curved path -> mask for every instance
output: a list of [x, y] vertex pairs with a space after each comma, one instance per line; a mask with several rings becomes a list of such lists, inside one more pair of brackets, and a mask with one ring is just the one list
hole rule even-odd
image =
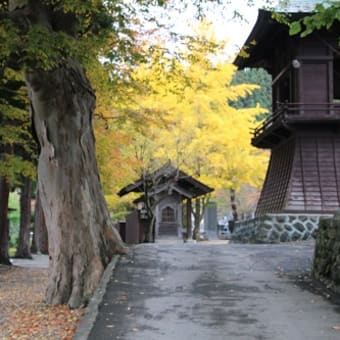
[[297, 286], [294, 277], [304, 274], [310, 270], [314, 246], [312, 241], [291, 244], [269, 245], [252, 245], [230, 244], [220, 241], [211, 241], [194, 244], [186, 244], [175, 242], [152, 244], [143, 244], [132, 247], [130, 254], [120, 259], [109, 283], [95, 324], [88, 339], [157, 340], [226, 340], [257, 340], [333, 340], [340, 339], [340, 331], [336, 330], [340, 323], [340, 314], [337, 306], [323, 298]]

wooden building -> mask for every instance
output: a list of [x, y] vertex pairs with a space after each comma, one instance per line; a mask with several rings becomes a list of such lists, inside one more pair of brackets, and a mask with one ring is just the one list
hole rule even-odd
[[[174, 236], [182, 239], [183, 225], [183, 203], [185, 200], [186, 216], [186, 229], [190, 238], [191, 226], [191, 200], [214, 191], [209, 187], [178, 169], [169, 162], [154, 172], [147, 175], [120, 190], [118, 195], [123, 196], [131, 192], [142, 193], [141, 197], [135, 201], [139, 209], [140, 215], [140, 219], [146, 219], [151, 215], [147, 213], [147, 207], [152, 210], [155, 220], [154, 238], [161, 236]], [[137, 223], [126, 225], [126, 228], [136, 229]], [[147, 230], [144, 234], [148, 234]], [[139, 243], [141, 241], [139, 236]]]
[[[340, 34], [339, 25], [335, 25], [328, 30], [319, 30], [304, 38], [289, 35], [288, 27], [272, 19], [271, 12], [260, 10], [257, 21], [245, 44], [245, 48], [249, 56], [244, 58], [240, 53], [233, 63], [240, 69], [255, 67], [262, 67], [272, 75], [272, 90], [273, 96], [272, 115], [254, 131], [252, 143], [256, 148], [271, 149], [270, 161], [261, 195], [257, 206], [256, 215], [260, 216], [269, 213], [311, 213], [322, 214], [333, 213], [340, 208], [340, 51], [338, 41]], [[291, 20], [296, 20], [309, 13], [290, 13]]]

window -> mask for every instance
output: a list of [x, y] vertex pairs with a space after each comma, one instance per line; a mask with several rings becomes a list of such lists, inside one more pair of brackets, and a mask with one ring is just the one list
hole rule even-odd
[[171, 207], [167, 207], [162, 210], [162, 222], [171, 223], [176, 221], [175, 218], [175, 211]]

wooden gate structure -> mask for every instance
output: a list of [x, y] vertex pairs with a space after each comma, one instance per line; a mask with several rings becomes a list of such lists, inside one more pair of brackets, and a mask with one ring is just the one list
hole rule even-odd
[[[152, 214], [155, 219], [155, 226], [153, 234], [156, 239], [160, 236], [182, 238], [183, 228], [183, 218], [182, 214], [183, 208], [183, 202], [185, 202], [186, 216], [186, 229], [187, 237], [191, 238], [192, 225], [191, 220], [192, 213], [191, 210], [192, 206], [191, 203], [192, 199], [208, 194], [214, 190], [201, 182], [172, 165], [169, 160], [165, 165], [153, 172], [145, 175], [133, 183], [128, 185], [120, 190], [118, 195], [123, 196], [132, 192], [143, 194], [135, 201], [136, 205], [140, 204], [139, 214], [141, 219], [146, 218], [150, 218], [150, 213], [147, 212], [147, 208], [152, 210]], [[136, 231], [135, 234], [138, 234], [138, 223], [131, 223], [127, 228], [131, 228]], [[136, 236], [134, 242], [143, 242], [140, 237]], [[146, 237], [150, 230], [145, 230]]]

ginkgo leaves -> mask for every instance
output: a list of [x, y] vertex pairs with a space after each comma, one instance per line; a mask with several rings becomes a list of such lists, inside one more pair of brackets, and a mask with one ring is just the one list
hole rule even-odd
[[[199, 177], [209, 185], [216, 187], [239, 187], [242, 183], [255, 184], [259, 185], [264, 175], [267, 155], [252, 148], [250, 144], [250, 129], [255, 126], [255, 117], [264, 110], [258, 106], [250, 109], [235, 109], [229, 105], [229, 101], [234, 101], [251, 93], [258, 86], [248, 84], [230, 85], [236, 70], [234, 66], [226, 62], [220, 62], [214, 59], [214, 52], [217, 56], [222, 45], [211, 40], [207, 43], [207, 38], [214, 39], [205, 31], [200, 31], [201, 35], [191, 41], [186, 52], [180, 53], [183, 59], [176, 59], [163, 52], [160, 48], [148, 63], [135, 70], [134, 77], [146, 86], [149, 91], [140, 94], [136, 100], [141, 108], [160, 113], [167, 126], [156, 124], [150, 126], [147, 135], [148, 145], [152, 139], [153, 150], [150, 161], [158, 159], [164, 162], [170, 159], [183, 170], [195, 176]], [[147, 161], [144, 165], [148, 167]], [[203, 25], [204, 29], [208, 27]]]

